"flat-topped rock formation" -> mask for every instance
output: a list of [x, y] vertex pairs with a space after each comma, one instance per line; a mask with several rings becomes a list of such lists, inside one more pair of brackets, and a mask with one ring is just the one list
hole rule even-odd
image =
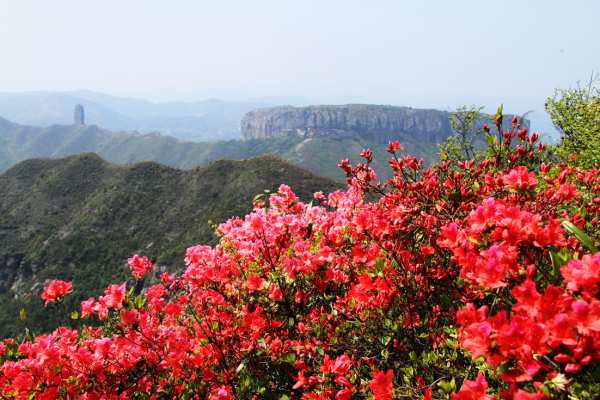
[[[348, 104], [350, 105], [328, 105], [301, 107], [284, 106], [254, 110], [246, 114], [241, 121], [241, 129], [244, 139], [261, 139], [274, 137], [292, 133], [303, 136], [312, 136], [358, 134], [383, 145], [391, 140], [400, 140], [408, 135], [425, 142], [438, 143], [443, 141], [451, 133], [450, 116], [449, 112], [432, 109], [421, 109], [383, 105]], [[510, 117], [506, 116], [505, 120], [510, 125]], [[485, 118], [481, 118], [479, 124], [483, 125]]]

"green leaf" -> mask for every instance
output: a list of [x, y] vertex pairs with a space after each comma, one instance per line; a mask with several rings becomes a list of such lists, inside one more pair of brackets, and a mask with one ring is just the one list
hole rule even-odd
[[594, 253], [599, 250], [594, 246], [593, 240], [584, 232], [568, 220], [563, 220], [562, 225], [567, 231], [578, 239], [585, 248]]
[[19, 312], [19, 318], [21, 321], [25, 321], [27, 318], [27, 313], [25, 309], [26, 308], [21, 308]]
[[380, 338], [381, 343], [385, 346], [386, 346], [391, 342], [392, 338], [391, 336], [384, 336]]
[[501, 125], [503, 120], [503, 104], [500, 104], [500, 105], [497, 109], [496, 113], [494, 117], [494, 120], [496, 124]]
[[296, 355], [293, 353], [287, 353], [282, 356], [282, 360], [287, 363], [292, 364], [294, 364], [296, 361]]
[[79, 319], [79, 313], [76, 311], [72, 311], [74, 312], [71, 312], [70, 318], [73, 320], [75, 320]]
[[442, 389], [445, 393], [451, 393], [455, 391], [456, 387], [456, 383], [454, 378], [453, 377], [451, 381], [441, 380], [438, 384]]
[[417, 357], [416, 353], [413, 351], [412, 350], [409, 354], [410, 359], [413, 361], [417, 361], [418, 358]]
[[143, 306], [145, 302], [141, 295], [138, 295], [134, 298], [133, 303], [134, 307], [137, 309], [141, 309]]
[[485, 138], [489, 146], [493, 146], [495, 144], [496, 140], [496, 139], [493, 135], [486, 132], [485, 134]]
[[476, 239], [470, 236], [468, 236], [467, 239], [472, 243], [476, 245], [480, 245], [481, 243]]
[[385, 361], [386, 360], [389, 358], [389, 354], [390, 354], [388, 349], [386, 348], [381, 351], [381, 355]]
[[240, 363], [236, 369], [236, 373], [238, 373], [244, 369], [245, 365], [245, 363], [243, 362], [241, 363]]
[[[560, 277], [560, 268], [570, 260], [570, 253], [566, 249], [562, 249], [560, 252], [554, 251], [550, 251], [550, 256], [553, 268], [551, 273], [553, 277]], [[538, 270], [539, 278], [543, 278], [543, 273]]]

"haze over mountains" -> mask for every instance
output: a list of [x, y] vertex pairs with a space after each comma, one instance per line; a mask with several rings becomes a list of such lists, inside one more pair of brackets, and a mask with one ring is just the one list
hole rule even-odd
[[[130, 164], [141, 161], [152, 160], [168, 166], [188, 169], [222, 159], [239, 160], [266, 154], [276, 154], [319, 175], [342, 181], [343, 174], [337, 166], [339, 159], [349, 157], [355, 160], [362, 149], [371, 145], [369, 141], [358, 136], [348, 137], [341, 141], [335, 138], [323, 138], [312, 140], [296, 135], [279, 136], [275, 138], [250, 140], [235, 140], [212, 142], [183, 142], [172, 137], [155, 134], [139, 134], [127, 132], [113, 132], [94, 125], [55, 125], [47, 127], [23, 126], [0, 118], [0, 172], [17, 163], [30, 158], [45, 157], [59, 157], [87, 152], [94, 152], [109, 161], [120, 164]], [[384, 154], [379, 149], [375, 148], [376, 154]]]
[[[73, 122], [73, 106], [69, 107], [69, 102], [83, 99], [62, 94], [50, 94], [46, 97], [32, 94], [19, 96], [12, 104], [7, 96], [3, 104], [13, 116], [25, 120], [49, 121], [53, 119], [68, 120], [63, 124], [40, 126], [19, 124], [0, 117], [0, 172], [20, 161], [34, 157], [58, 157], [86, 152], [95, 152], [108, 161], [125, 164], [148, 160], [179, 168], [192, 168], [220, 159], [238, 160], [265, 154], [276, 154], [291, 162], [322, 176], [341, 181], [344, 176], [337, 166], [339, 160], [349, 158], [354, 161], [363, 148], [372, 148], [375, 156], [374, 166], [384, 178], [388, 173], [385, 149], [389, 140], [401, 140], [407, 153], [430, 162], [437, 158], [437, 145], [445, 140], [452, 132], [449, 120], [451, 114], [445, 111], [376, 105], [349, 105], [301, 107], [283, 106], [254, 109], [241, 116], [241, 113], [252, 104], [219, 102], [214, 113], [208, 112], [202, 117], [182, 117], [186, 113], [191, 114], [203, 108], [209, 109], [208, 103], [153, 103], [132, 99], [117, 98], [85, 92], [84, 104], [94, 98], [91, 108], [84, 106], [87, 124], [81, 123], [79, 115]], [[152, 114], [155, 109], [158, 116], [170, 113], [181, 116], [161, 120], [173, 129], [177, 121], [190, 121], [189, 131], [178, 138], [156, 132], [142, 133], [136, 131], [112, 130], [94, 121], [105, 119], [110, 124], [125, 126], [131, 123], [159, 118]], [[181, 137], [190, 136], [197, 139], [205, 133], [197, 124], [203, 117], [205, 122], [209, 119], [218, 126], [210, 141], [183, 141]], [[138, 120], [122, 118], [125, 113], [139, 116]], [[488, 117], [482, 114], [478, 126], [488, 121]], [[236, 133], [232, 129], [234, 119], [239, 126]], [[100, 101], [111, 106], [100, 106]], [[168, 111], [172, 108], [180, 111]]]
[[[168, 101], [154, 102], [140, 98], [115, 96], [88, 90], [59, 92], [48, 91], [28, 92], [0, 92], [0, 117], [24, 125], [47, 126], [57, 124], [71, 124], [74, 104], [81, 104], [86, 108], [88, 124], [95, 124], [107, 129], [118, 131], [124, 130], [144, 133], [155, 132], [185, 140], [196, 141], [215, 141], [241, 138], [240, 123], [244, 114], [255, 109], [278, 106], [302, 106], [323, 103], [323, 101], [296, 96], [251, 97], [240, 94], [236, 96], [229, 95], [223, 98], [217, 97], [210, 97], [195, 101]], [[547, 134], [550, 138], [557, 133], [546, 115], [541, 109], [528, 115], [532, 122], [532, 129]], [[487, 104], [492, 110], [500, 104]], [[524, 108], [516, 111], [526, 112], [530, 108]], [[404, 105], [415, 106], [409, 103]], [[447, 111], [448, 107], [441, 108]]]
[[227, 101], [215, 99], [196, 101], [151, 102], [143, 99], [118, 97], [91, 91], [82, 90], [67, 92], [42, 92], [0, 93], [0, 116], [16, 123], [27, 125], [46, 126], [58, 124], [70, 124], [73, 116], [73, 108], [75, 104], [82, 104], [85, 108], [88, 122], [110, 130], [121, 131], [138, 131], [142, 133], [155, 132], [185, 140], [200, 141], [214, 141], [240, 138], [240, 120], [245, 113], [253, 109], [283, 104], [299, 105], [306, 104], [306, 100], [298, 97], [282, 97], [260, 98], [236, 101]]

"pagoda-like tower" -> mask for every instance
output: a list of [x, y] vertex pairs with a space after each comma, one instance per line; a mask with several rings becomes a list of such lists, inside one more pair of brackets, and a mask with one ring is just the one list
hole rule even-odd
[[77, 104], [74, 109], [74, 124], [77, 125], [85, 125], [85, 115], [84, 108], [81, 104]]

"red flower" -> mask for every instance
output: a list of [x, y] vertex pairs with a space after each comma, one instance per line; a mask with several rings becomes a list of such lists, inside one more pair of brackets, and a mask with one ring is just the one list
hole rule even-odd
[[86, 300], [81, 302], [81, 317], [84, 318], [88, 316], [90, 316], [94, 314], [94, 306], [96, 302], [94, 298], [92, 297], [91, 297]]
[[584, 255], [581, 260], [573, 260], [561, 268], [561, 273], [567, 283], [567, 287], [571, 290], [576, 291], [582, 290], [593, 294], [597, 291], [600, 280], [600, 252], [593, 255]]
[[486, 394], [488, 386], [487, 382], [485, 378], [482, 374], [478, 374], [478, 375], [475, 381], [465, 380], [461, 388], [458, 393], [452, 395], [452, 400], [493, 400], [494, 397]]
[[231, 390], [230, 388], [225, 386], [221, 386], [221, 387], [216, 388], [211, 394], [209, 398], [211, 400], [234, 400], [234, 396], [231, 394]]
[[543, 400], [547, 398], [545, 395], [537, 393], [529, 393], [524, 391], [520, 389], [518, 389], [513, 393], [512, 394], [512, 400]]
[[152, 271], [153, 266], [151, 262], [148, 257], [144, 256], [142, 257], [136, 254], [132, 257], [128, 259], [128, 263], [132, 271], [132, 276], [137, 279], [142, 279], [151, 269]]
[[491, 324], [486, 320], [487, 314], [487, 306], [483, 306], [477, 310], [471, 302], [465, 308], [457, 312], [457, 320], [462, 326], [459, 334], [459, 338], [463, 347], [469, 351], [474, 359], [486, 354], [490, 346], [490, 335], [492, 331]]
[[106, 307], [111, 308], [122, 309], [122, 304], [125, 298], [126, 287], [126, 283], [119, 285], [111, 285], [104, 291], [105, 295], [99, 298], [100, 302], [106, 305]]
[[534, 188], [537, 184], [537, 180], [533, 172], [530, 173], [527, 167], [523, 166], [519, 166], [509, 171], [508, 174], [503, 177], [503, 181], [505, 185], [509, 188], [520, 190], [525, 190]]
[[121, 320], [124, 325], [131, 325], [135, 323], [137, 319], [137, 311], [131, 310], [122, 310], [120, 313]]
[[248, 290], [252, 292], [253, 291], [258, 291], [262, 289], [265, 282], [266, 281], [259, 276], [257, 275], [252, 275], [248, 277], [247, 282], [246, 280]]
[[432, 389], [430, 388], [426, 388], [424, 392], [422, 397], [421, 400], [433, 400], [432, 395]]
[[372, 162], [373, 158], [373, 155], [372, 150], [368, 149], [364, 149], [360, 154], [361, 157], [366, 158], [364, 159], [368, 162]]
[[72, 292], [73, 286], [71, 282], [64, 281], [60, 280], [52, 280], [44, 289], [41, 298], [45, 301], [45, 305], [51, 302], [55, 302], [61, 300], [63, 297]]
[[452, 222], [443, 228], [440, 237], [437, 242], [439, 246], [450, 249], [459, 245], [465, 240], [465, 236], [456, 223]]
[[[461, 358], [439, 360], [439, 368], [430, 369], [407, 355], [413, 351], [446, 353], [449, 326], [458, 326], [458, 342], [475, 358], [485, 358], [494, 387], [489, 388], [483, 375], [464, 383], [453, 399], [492, 399], [491, 394], [514, 400], [541, 399], [545, 386], [562, 397], [600, 362], [600, 255], [583, 255], [583, 244], [571, 233], [567, 242], [560, 220], [569, 220], [596, 240], [600, 216], [600, 169], [583, 170], [554, 164], [541, 168], [547, 172], [535, 175], [541, 156], [530, 143], [522, 142], [519, 147], [506, 147], [506, 158], [459, 162], [445, 161], [425, 170], [415, 157], [392, 157], [393, 179], [379, 184], [367, 164], [341, 163], [348, 174], [349, 188], [328, 195], [316, 194], [324, 206], [305, 205], [285, 184], [245, 218], [232, 218], [219, 227], [220, 242], [215, 246], [192, 246], [186, 251], [186, 272], [161, 275], [161, 282], [147, 288], [133, 299], [128, 298], [125, 284], [109, 286], [98, 299], [91, 298], [81, 303], [81, 317], [94, 315], [103, 322], [73, 329], [62, 327], [27, 341], [0, 341], [0, 397], [19, 398], [68, 396], [87, 400], [170, 396], [228, 400], [238, 396], [257, 399], [273, 388], [299, 399], [344, 400], [370, 392], [377, 400], [394, 398], [394, 371], [372, 371], [387, 362], [378, 356], [390, 351], [400, 364], [415, 369], [414, 397], [431, 400], [436, 381], [456, 371], [466, 372], [470, 362]], [[153, 267], [147, 257], [133, 256], [129, 261], [134, 277], [141, 278]], [[71, 289], [55, 283], [46, 289], [48, 301], [54, 301]], [[261, 385], [245, 385], [249, 375], [260, 379]], [[507, 142], [515, 137], [515, 130], [503, 134]], [[527, 131], [521, 130], [518, 136], [527, 139]]]
[[269, 287], [269, 298], [274, 301], [282, 301], [283, 297], [282, 292], [279, 286], [275, 284]]
[[374, 371], [372, 380], [370, 381], [369, 386], [376, 400], [393, 400], [393, 372], [390, 368], [386, 373], [379, 371]]
[[405, 150], [399, 141], [390, 141], [387, 148], [387, 152], [391, 153], [392, 154], [396, 153], [400, 151], [401, 152]]
[[334, 360], [330, 359], [328, 355], [325, 356], [321, 370], [323, 372], [337, 375], [342, 376], [346, 375], [349, 371], [352, 365], [352, 361], [345, 353]]
[[337, 392], [335, 398], [337, 400], [347, 400], [351, 398], [354, 392], [354, 390], [350, 388], [344, 388], [346, 389], [342, 389]]

